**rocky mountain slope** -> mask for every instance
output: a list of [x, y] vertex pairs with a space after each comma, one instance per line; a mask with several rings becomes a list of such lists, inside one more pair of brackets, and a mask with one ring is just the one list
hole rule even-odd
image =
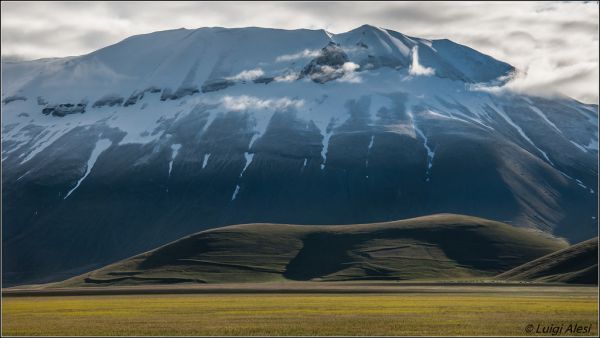
[[597, 235], [598, 129], [597, 107], [559, 96], [551, 99], [506, 93], [492, 94], [480, 88], [505, 82], [515, 68], [450, 40], [426, 40], [371, 26], [362, 26], [346, 33], [332, 34], [323, 30], [280, 30], [264, 28], [175, 30], [135, 36], [84, 56], [2, 63], [2, 156], [3, 282], [12, 284], [60, 280], [142, 252], [203, 229], [239, 223], [349, 224], [385, 221], [445, 212], [473, 215], [541, 230], [576, 242]]

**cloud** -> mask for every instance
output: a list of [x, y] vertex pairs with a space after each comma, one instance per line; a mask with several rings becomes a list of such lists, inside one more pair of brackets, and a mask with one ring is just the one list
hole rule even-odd
[[355, 71], [361, 67], [357, 64], [352, 62], [346, 62], [341, 66], [337, 67], [333, 67], [328, 65], [317, 65], [316, 68], [318, 69], [310, 74], [310, 78], [318, 82], [325, 82], [335, 80], [340, 82], [357, 83], [363, 82], [361, 78]]
[[304, 100], [291, 99], [286, 97], [275, 99], [263, 99], [252, 96], [242, 95], [240, 96], [226, 96], [221, 99], [221, 103], [226, 109], [234, 111], [242, 111], [250, 109], [259, 109], [278, 110], [290, 108], [298, 108], [304, 105]]
[[314, 50], [304, 49], [303, 51], [293, 54], [281, 55], [276, 58], [276, 62], [294, 61], [296, 60], [313, 58], [319, 56], [321, 51], [319, 50]]
[[[132, 35], [183, 27], [191, 29], [206, 26], [246, 27], [253, 26], [289, 29], [325, 29], [330, 32], [339, 33], [367, 24], [388, 28], [411, 36], [433, 39], [447, 38], [509, 63], [518, 68], [522, 74], [514, 86], [520, 87], [522, 83], [530, 83], [541, 92], [559, 91], [585, 102], [598, 102], [598, 2], [523, 2], [518, 5], [502, 2], [308, 2], [143, 2], [1, 2], [2, 56], [18, 56], [26, 59], [80, 55], [117, 42]], [[291, 61], [295, 58], [310, 58], [315, 51], [301, 51], [295, 54], [285, 56], [279, 61]], [[545, 74], [553, 80], [542, 82], [540, 74]]]
[[433, 68], [421, 66], [419, 62], [418, 52], [418, 48], [415, 46], [412, 50], [412, 63], [409, 68], [409, 73], [410, 75], [419, 76], [430, 76], [435, 74], [435, 70]]
[[346, 62], [342, 65], [341, 70], [344, 75], [340, 78], [336, 80], [340, 82], [354, 83], [358, 83], [362, 82], [362, 79], [356, 71], [361, 67], [357, 64], [352, 62]]
[[495, 86], [475, 85], [472, 89], [496, 93], [508, 91], [547, 97], [553, 97], [558, 95], [567, 91], [580, 93], [578, 99], [587, 102], [596, 102], [598, 95], [598, 83], [593, 81], [598, 78], [598, 64], [593, 62], [583, 62], [575, 64], [564, 62], [547, 56], [544, 56], [533, 59], [536, 60], [524, 70], [517, 71], [503, 86]]
[[[472, 89], [494, 93], [500, 93], [508, 91], [546, 97], [554, 97], [562, 93], [555, 88], [570, 88], [574, 91], [578, 91], [582, 93], [581, 100], [591, 102], [597, 97], [597, 92], [590, 91], [583, 87], [577, 88], [583, 84], [592, 82], [594, 77], [598, 77], [597, 68], [596, 64], [587, 64], [567, 65], [563, 67], [557, 67], [554, 65], [548, 65], [546, 60], [540, 60], [540, 62], [529, 67], [527, 71], [517, 72], [505, 85], [499, 86], [474, 85]], [[549, 68], [554, 71], [548, 72]]]
[[20, 55], [4, 55], [4, 53], [1, 57], [2, 62], [14, 62], [23, 61], [27, 59], [24, 56]]
[[264, 75], [264, 71], [260, 68], [256, 68], [256, 69], [249, 70], [245, 70], [236, 75], [231, 77], [227, 77], [226, 79], [234, 81], [251, 81], [260, 77]]
[[346, 62], [342, 65], [342, 69], [344, 73], [349, 73], [353, 72], [359, 68], [361, 67], [357, 64], [352, 62]]
[[299, 78], [299, 74], [297, 73], [289, 73], [287, 74], [275, 77], [274, 80], [276, 82], [291, 82], [296, 80]]

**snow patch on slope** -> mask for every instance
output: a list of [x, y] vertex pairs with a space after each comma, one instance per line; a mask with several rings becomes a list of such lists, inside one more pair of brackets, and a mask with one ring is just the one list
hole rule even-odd
[[323, 135], [323, 146], [321, 152], [321, 156], [323, 160], [323, 161], [320, 166], [321, 170], [324, 170], [326, 164], [327, 158], [327, 154], [329, 146], [329, 141], [332, 135], [333, 131], [334, 130], [330, 130]]
[[547, 162], [553, 166], [554, 166], [553, 162], [550, 160], [546, 153], [537, 146], [525, 133], [520, 126], [517, 125], [504, 111], [502, 107], [497, 107], [496, 105], [496, 110], [501, 117], [508, 123], [530, 144], [543, 155]]
[[169, 162], [169, 171], [168, 176], [170, 177], [171, 175], [173, 162], [175, 158], [176, 158], [180, 148], [181, 148], [181, 144], [175, 144], [171, 145], [171, 158]]
[[[367, 154], [365, 164], [365, 168], [368, 168], [369, 160], [369, 158], [370, 152], [373, 146], [374, 142], [374, 135], [371, 135], [370, 141], [368, 145]], [[366, 179], [367, 178], [370, 176], [366, 175]]]
[[537, 107], [533, 105], [529, 105], [529, 108], [533, 111], [548, 124], [555, 130], [560, 134], [564, 134], [563, 133], [553, 122], [549, 120], [545, 114]]
[[38, 136], [36, 138], [32, 146], [30, 151], [24, 159], [19, 163], [22, 164], [29, 161], [36, 155], [44, 150], [71, 128], [65, 128], [59, 129], [54, 125], [44, 131]]
[[[245, 160], [245, 164], [240, 174], [239, 173], [239, 178], [242, 178], [245, 172], [253, 160], [254, 155], [253, 153], [245, 152], [244, 154]], [[232, 196], [231, 201], [235, 200], [239, 191], [240, 187], [240, 184], [238, 183]]]
[[413, 113], [409, 110], [408, 114], [411, 120], [412, 126], [415, 132], [419, 137], [423, 139], [423, 145], [427, 153], [427, 165], [426, 174], [426, 181], [429, 181], [430, 179], [429, 175], [432, 167], [435, 154], [435, 152], [429, 147], [428, 142], [428, 138], [421, 130], [418, 126], [415, 120]]
[[573, 141], [570, 141], [573, 145], [583, 152], [586, 153], [588, 152], [587, 148]]
[[246, 152], [244, 154], [245, 160], [245, 164], [243, 169], [239, 176], [241, 178], [252, 161], [255, 154]]
[[202, 169], [204, 169], [206, 166], [211, 155], [210, 153], [208, 154], [204, 154], [203, 159], [202, 165]]
[[77, 183], [66, 195], [63, 199], [67, 199], [80, 185], [84, 179], [88, 176], [92, 169], [96, 161], [100, 154], [110, 147], [111, 141], [107, 139], [101, 139], [97, 141], [88, 161], [86, 167], [86, 171], [83, 176], [79, 179]]
[[236, 187], [232, 195], [231, 200], [232, 201], [234, 201], [236, 198], [239, 191], [240, 187], [239, 185], [236, 185]]

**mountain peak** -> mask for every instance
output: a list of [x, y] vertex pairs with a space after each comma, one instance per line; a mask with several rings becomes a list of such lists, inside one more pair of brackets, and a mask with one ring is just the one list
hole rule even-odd
[[324, 30], [295, 29], [289, 30], [254, 27], [240, 28], [207, 27], [190, 30], [183, 28], [133, 36], [115, 44], [82, 56], [70, 58], [68, 62], [63, 59], [4, 64], [3, 86], [7, 95], [23, 95], [38, 96], [43, 92], [45, 96], [55, 96], [77, 100], [91, 94], [106, 95], [108, 91], [133, 92], [152, 86], [174, 90], [182, 86], [200, 86], [205, 82], [225, 79], [253, 70], [257, 74], [261, 72], [272, 79], [300, 72], [325, 47], [332, 42], [337, 43], [352, 63], [359, 66], [359, 71], [368, 71], [380, 68], [407, 72], [414, 61], [414, 53], [418, 50], [418, 59], [422, 67], [433, 69], [436, 77], [467, 82], [487, 82], [506, 75], [512, 71], [513, 67], [467, 47], [453, 43], [448, 40], [428, 40], [410, 37], [397, 32], [370, 25], [363, 25], [346, 33], [332, 34]]
[[376, 26], [369, 24], [364, 24], [356, 28], [351, 30], [351, 31], [360, 30], [364, 31], [367, 30], [383, 30], [383, 29], [377, 26]]
[[597, 198], [598, 122], [596, 109], [569, 100], [555, 101], [518, 95], [495, 95], [470, 89], [469, 83], [493, 80], [511, 70], [511, 66], [448, 40], [425, 40], [366, 25], [345, 33], [328, 35], [324, 30], [288, 30], [257, 28], [226, 28], [180, 29], [135, 36], [84, 56], [2, 64], [2, 173], [3, 195], [3, 248], [11, 258], [3, 264], [3, 275], [13, 280], [38, 282], [49, 274], [66, 276], [92, 265], [118, 260], [196, 231], [217, 226], [262, 221], [291, 224], [351, 224], [412, 217], [447, 211], [509, 221], [522, 226], [537, 227], [576, 241], [597, 233]]

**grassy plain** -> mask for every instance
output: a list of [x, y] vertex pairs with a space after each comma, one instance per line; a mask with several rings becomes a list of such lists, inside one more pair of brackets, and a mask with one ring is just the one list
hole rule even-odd
[[190, 294], [166, 295], [158, 294], [134, 295], [58, 296], [4, 297], [2, 310], [3, 320], [2, 335], [530, 335], [526, 330], [527, 325], [563, 325], [575, 324], [592, 327], [589, 335], [596, 335], [598, 331], [598, 314], [597, 289], [589, 287], [571, 287], [563, 292], [548, 292], [542, 287], [521, 291], [514, 291], [474, 287], [469, 291], [438, 290], [440, 292], [416, 292], [388, 294], [319, 294], [315, 293], [299, 294]]

